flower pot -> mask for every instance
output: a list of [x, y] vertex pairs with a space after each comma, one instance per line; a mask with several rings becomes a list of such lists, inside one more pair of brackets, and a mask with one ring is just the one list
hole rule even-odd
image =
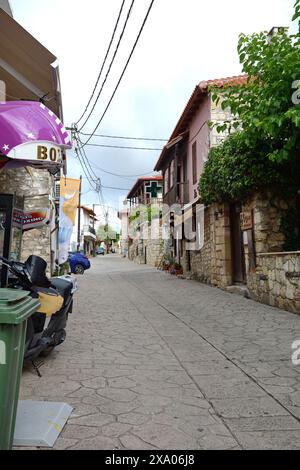
[[183, 275], [183, 268], [177, 268], [176, 271], [176, 275], [178, 275], [176, 276]]

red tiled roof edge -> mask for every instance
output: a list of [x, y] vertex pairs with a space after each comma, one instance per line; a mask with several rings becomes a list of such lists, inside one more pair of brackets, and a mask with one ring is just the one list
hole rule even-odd
[[243, 85], [247, 83], [248, 77], [246, 74], [242, 74], [244, 75], [239, 75], [235, 76], [209, 80], [205, 81], [201, 81], [198, 86], [199, 86], [199, 89], [203, 92], [207, 92], [209, 86], [220, 88], [227, 86], [236, 86]]

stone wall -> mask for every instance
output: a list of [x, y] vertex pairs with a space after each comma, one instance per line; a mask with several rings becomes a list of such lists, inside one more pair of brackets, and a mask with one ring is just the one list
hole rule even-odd
[[[0, 172], [0, 192], [6, 194], [15, 194], [24, 198], [24, 210], [27, 211], [46, 208], [50, 207], [49, 197], [51, 182], [51, 177], [48, 171], [44, 170], [38, 170], [30, 169], [30, 175], [26, 169], [19, 169], [15, 170], [4, 170]], [[32, 254], [43, 257], [50, 267], [51, 260], [51, 239], [50, 226], [46, 226], [42, 228], [28, 231], [23, 234], [22, 243], [21, 260], [24, 261]]]
[[248, 274], [248, 286], [252, 296], [256, 300], [296, 313], [300, 313], [300, 252], [283, 252], [281, 253], [261, 253], [257, 255], [257, 266], [255, 272]]
[[[217, 104], [211, 100], [211, 120], [214, 124], [219, 125], [223, 124], [225, 120], [226, 121], [232, 120], [232, 115], [229, 108], [223, 111], [221, 104], [223, 99], [221, 95], [218, 104]], [[228, 131], [226, 130], [222, 132], [218, 132], [215, 125], [210, 132], [210, 148], [220, 145], [224, 139], [228, 136]]]
[[254, 215], [254, 223], [255, 243], [256, 253], [273, 252], [282, 251], [282, 247], [284, 242], [284, 235], [280, 232], [281, 216], [288, 207], [286, 202], [274, 198], [271, 194], [267, 193], [268, 194], [257, 194], [244, 204], [253, 209]]
[[160, 225], [157, 225], [154, 230], [151, 226], [141, 229], [141, 237], [139, 238], [137, 237], [129, 242], [128, 254], [128, 258], [133, 261], [139, 264], [146, 264], [151, 266], [156, 267], [160, 264], [163, 254], [163, 249], [162, 230]]
[[[181, 263], [183, 268], [184, 274], [188, 275], [194, 279], [207, 283], [211, 283], [211, 240], [211, 226], [212, 208], [205, 209], [204, 218], [204, 239], [203, 248], [200, 250], [189, 250], [189, 254], [186, 250], [187, 243], [185, 240], [183, 245], [184, 249], [182, 254]], [[190, 260], [190, 272], [189, 269], [189, 264], [188, 257]]]
[[[254, 241], [254, 248], [255, 258], [251, 263], [250, 235], [246, 230], [243, 234], [243, 241], [245, 254], [246, 276], [246, 286], [251, 297], [258, 301], [282, 308], [295, 313], [300, 313], [300, 252], [282, 252], [284, 237], [280, 230], [281, 218], [288, 206], [286, 202], [272, 198], [270, 194], [256, 194], [243, 205], [243, 210], [253, 211], [253, 229], [251, 235]], [[231, 246], [230, 213], [228, 204], [214, 204], [205, 209], [205, 216], [204, 245], [200, 251], [190, 251], [189, 256], [184, 246], [181, 260], [184, 270], [184, 274], [194, 279], [222, 288], [226, 288], [232, 284], [232, 261]], [[188, 255], [190, 259], [191, 271], [188, 270]]]
[[185, 274], [188, 274], [193, 278], [220, 287], [225, 287], [231, 283], [231, 261], [230, 238], [230, 224], [228, 211], [228, 207], [223, 204], [214, 204], [205, 209], [204, 218], [204, 243], [201, 250], [190, 250], [190, 257], [191, 271], [188, 273], [188, 255], [186, 251], [183, 254], [183, 266]]

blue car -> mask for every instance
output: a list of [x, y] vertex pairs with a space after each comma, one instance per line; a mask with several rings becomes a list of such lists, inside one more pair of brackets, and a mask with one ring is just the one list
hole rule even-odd
[[83, 254], [79, 252], [72, 252], [74, 253], [69, 253], [69, 262], [72, 274], [73, 273], [79, 275], [83, 275], [85, 271], [86, 270], [90, 269], [91, 265], [91, 264], [88, 258]]

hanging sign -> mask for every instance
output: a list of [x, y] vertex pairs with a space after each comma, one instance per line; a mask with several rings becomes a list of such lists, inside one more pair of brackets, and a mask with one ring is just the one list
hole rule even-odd
[[29, 211], [25, 212], [20, 210], [13, 210], [13, 225], [25, 231], [42, 227], [48, 223], [50, 219], [50, 213], [49, 209], [42, 209], [34, 211]]
[[250, 211], [243, 211], [245, 212], [241, 212], [240, 216], [241, 224], [241, 230], [244, 231], [251, 230], [253, 227], [253, 223], [252, 212]]
[[62, 151], [60, 147], [54, 144], [47, 142], [30, 142], [25, 144], [18, 146], [12, 149], [7, 155], [7, 157], [19, 160], [34, 161], [41, 164], [53, 164], [62, 165]]

